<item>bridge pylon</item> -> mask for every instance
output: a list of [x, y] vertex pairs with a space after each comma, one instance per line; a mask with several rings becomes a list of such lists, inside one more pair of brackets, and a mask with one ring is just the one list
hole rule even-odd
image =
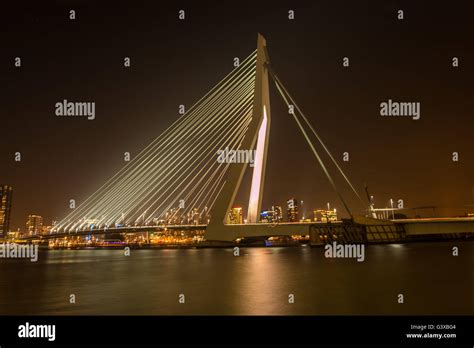
[[[252, 118], [247, 131], [240, 148], [246, 150], [254, 150], [255, 154], [248, 208], [247, 223], [257, 223], [261, 209], [263, 191], [264, 185], [271, 116], [270, 105], [268, 71], [267, 65], [269, 61], [265, 38], [258, 33], [257, 46], [256, 72]], [[218, 197], [211, 212], [211, 219], [206, 231], [206, 238], [212, 240], [233, 240], [240, 236], [236, 233], [236, 226], [226, 225], [227, 215], [233, 203], [239, 188], [248, 163], [233, 163], [226, 178], [226, 181]]]

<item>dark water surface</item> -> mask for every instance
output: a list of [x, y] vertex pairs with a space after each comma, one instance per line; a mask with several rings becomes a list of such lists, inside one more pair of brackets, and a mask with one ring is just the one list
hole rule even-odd
[[[474, 314], [473, 268], [474, 242], [441, 242], [388, 245], [371, 245], [366, 247], [365, 262], [358, 262], [354, 259], [326, 259], [322, 248], [297, 247], [283, 248], [241, 248], [241, 256], [235, 257], [230, 249], [132, 250], [129, 257], [124, 256], [123, 250], [64, 250], [40, 251], [38, 262], [33, 263], [28, 260], [0, 260], [0, 314], [33, 314], [56, 315], [98, 314], [165, 314], [284, 315], [307, 314], [313, 315], [350, 314]], [[455, 245], [459, 247], [459, 257], [452, 256], [452, 249]], [[76, 294], [76, 304], [69, 304], [69, 294]], [[295, 294], [295, 304], [288, 304], [288, 294]], [[404, 294], [404, 304], [397, 304], [397, 294]], [[179, 294], [185, 294], [185, 304], [178, 303]]]

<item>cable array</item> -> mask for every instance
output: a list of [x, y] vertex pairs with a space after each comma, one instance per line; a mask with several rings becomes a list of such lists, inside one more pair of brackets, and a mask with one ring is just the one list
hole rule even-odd
[[256, 50], [236, 68], [215, 86], [167, 129], [81, 204], [55, 226], [51, 232], [76, 232], [89, 230], [131, 226], [142, 226], [164, 224], [190, 224], [207, 223], [210, 217], [209, 213], [223, 185], [230, 161], [218, 161], [218, 151], [226, 149], [239, 150], [252, 116], [256, 70]]
[[350, 217], [352, 218], [352, 213], [342, 195], [337, 188], [334, 180], [313, 143], [304, 126], [308, 128], [319, 143], [322, 148], [326, 153], [332, 162], [360, 202], [364, 208], [365, 204], [357, 191], [335, 159], [314, 128], [296, 103], [270, 65], [266, 65], [278, 91], [283, 99], [288, 108], [293, 107], [291, 114], [298, 126], [309, 146], [317, 160], [333, 189], [335, 191]]

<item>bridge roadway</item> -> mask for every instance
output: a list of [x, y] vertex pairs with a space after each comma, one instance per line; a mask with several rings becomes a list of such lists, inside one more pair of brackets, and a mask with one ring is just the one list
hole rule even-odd
[[456, 217], [454, 218], [429, 218], [407, 219], [392, 220], [396, 224], [403, 225], [406, 235], [425, 235], [469, 233], [474, 234], [474, 217]]
[[[373, 226], [397, 226], [405, 231], [405, 235], [424, 235], [447, 234], [456, 234], [463, 233], [474, 234], [474, 217], [446, 218], [433, 218], [411, 219], [387, 220], [380, 220], [363, 217], [355, 217], [354, 221], [348, 220], [338, 221], [329, 223], [319, 222], [295, 222], [273, 223], [232, 224], [226, 225], [226, 235], [224, 239], [220, 236], [216, 238], [205, 236], [208, 240], [225, 240], [229, 241], [234, 240], [240, 237], [262, 237], [292, 235], [308, 235], [312, 231], [328, 231], [328, 229], [346, 228], [348, 226], [356, 226], [368, 229]], [[120, 233], [161, 232], [172, 230], [183, 231], [202, 230], [206, 230], [207, 224], [189, 224], [186, 225], [131, 226], [103, 229], [93, 229], [67, 233], [63, 232], [37, 236], [30, 236], [19, 238], [22, 240], [43, 240], [77, 236]]]
[[[231, 224], [226, 226], [232, 228], [237, 236], [247, 237], [286, 235], [301, 235], [308, 234], [310, 226], [325, 225], [329, 224], [320, 222], [286, 222], [282, 223], [261, 223]], [[82, 230], [77, 232], [69, 232], [53, 233], [36, 236], [29, 236], [20, 238], [20, 240], [42, 240], [78, 236], [105, 234], [122, 233], [133, 233], [156, 232], [161, 232], [171, 230], [187, 231], [196, 230], [206, 230], [208, 224], [189, 224], [187, 225], [166, 225], [144, 226], [131, 226], [103, 229]], [[331, 225], [337, 225], [342, 223], [342, 221], [331, 222]]]

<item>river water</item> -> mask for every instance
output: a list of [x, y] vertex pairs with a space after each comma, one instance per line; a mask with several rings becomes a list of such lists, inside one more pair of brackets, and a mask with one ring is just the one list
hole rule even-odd
[[[187, 249], [171, 250], [155, 249], [131, 250], [131, 256], [124, 256], [123, 250], [60, 250], [40, 251], [39, 259], [35, 264], [27, 260], [0, 259], [0, 315], [20, 314], [47, 315], [113, 315], [117, 314], [136, 315], [291, 315], [442, 314], [474, 314], [473, 268], [474, 242], [436, 242], [366, 246], [364, 263], [349, 259], [324, 258], [324, 249], [306, 247], [240, 248], [240, 256], [233, 256], [233, 249]], [[452, 246], [459, 246], [459, 256], [452, 256]], [[184, 294], [184, 303], [179, 302], [179, 294]], [[75, 303], [70, 303], [71, 294], [75, 295]], [[294, 303], [289, 303], [290, 294], [294, 295]], [[399, 294], [403, 295], [403, 303], [398, 303]]]

